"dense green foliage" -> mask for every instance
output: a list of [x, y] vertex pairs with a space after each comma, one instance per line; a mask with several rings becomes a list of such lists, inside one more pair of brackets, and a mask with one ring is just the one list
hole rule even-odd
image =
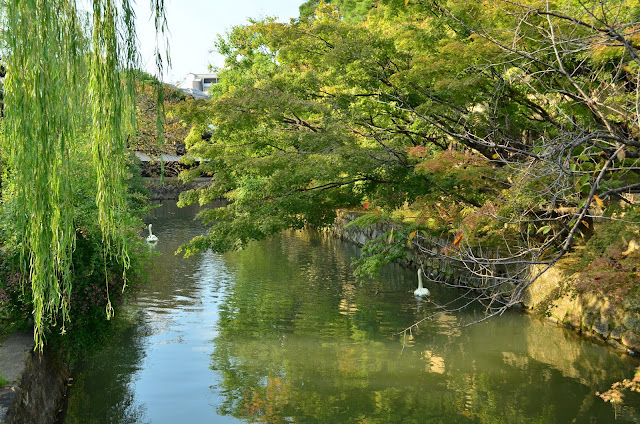
[[176, 154], [176, 145], [184, 143], [184, 140], [188, 133], [188, 129], [182, 125], [176, 116], [164, 116], [164, 125], [159, 135], [157, 127], [158, 114], [157, 99], [157, 90], [160, 86], [163, 92], [162, 97], [164, 107], [169, 109], [174, 105], [186, 101], [186, 96], [180, 89], [168, 84], [162, 84], [153, 76], [141, 71], [137, 71], [135, 88], [136, 94], [136, 126], [137, 130], [134, 139], [130, 140], [129, 149], [142, 151], [152, 154], [167, 153]]
[[[139, 230], [142, 226], [140, 217], [148, 211], [147, 197], [139, 177], [133, 179], [139, 172], [138, 164], [131, 158], [126, 161], [128, 173], [127, 213], [122, 215], [123, 236], [128, 240], [130, 265], [126, 282], [127, 290], [122, 290], [125, 284], [122, 271], [122, 263], [114, 256], [105, 256], [101, 228], [97, 225], [98, 213], [95, 203], [96, 181], [95, 170], [88, 166], [89, 159], [86, 155], [73, 158], [74, 173], [73, 200], [75, 236], [70, 276], [72, 290], [69, 300], [68, 320], [65, 324], [66, 335], [58, 338], [55, 316], [46, 318], [42, 336], [48, 342], [55, 341], [57, 346], [69, 346], [68, 355], [75, 355], [79, 352], [87, 352], [89, 347], [99, 345], [108, 334], [111, 323], [105, 320], [105, 310], [110, 304], [115, 309], [136, 294], [137, 290], [145, 280], [144, 273], [148, 257], [148, 248], [139, 235]], [[24, 285], [19, 256], [8, 232], [13, 231], [12, 226], [5, 224], [2, 233], [4, 248], [0, 270], [0, 321], [12, 328], [27, 331], [33, 326], [32, 312], [34, 307], [31, 285]]]
[[[184, 195], [181, 201], [205, 203], [222, 195], [231, 201], [227, 208], [204, 212], [203, 218], [213, 226], [211, 232], [183, 247], [186, 252], [209, 247], [224, 252], [289, 227], [332, 223], [335, 207], [362, 207], [389, 221], [395, 216], [411, 217], [412, 229], [397, 229], [368, 250], [371, 260], [363, 262], [361, 270], [374, 273], [383, 262], [397, 257], [403, 245], [417, 245], [428, 256], [456, 261], [486, 282], [498, 277], [497, 282], [472, 288], [473, 296], [488, 301], [494, 314], [520, 301], [524, 288], [540, 275], [522, 272], [531, 262], [550, 266], [593, 234], [594, 219], [625, 221], [625, 232], [638, 235], [637, 220], [624, 218], [625, 209], [638, 207], [630, 195], [639, 191], [640, 128], [638, 119], [640, 66], [640, 8], [635, 1], [615, 0], [591, 2], [495, 1], [350, 1], [324, 2], [309, 1], [301, 6], [301, 18], [286, 25], [268, 20], [234, 28], [218, 42], [218, 50], [227, 56], [220, 83], [211, 90], [215, 99], [201, 107], [185, 106], [179, 113], [193, 127], [187, 141], [191, 156], [206, 159], [198, 170], [185, 174], [186, 179], [205, 173], [214, 177], [212, 187]], [[429, 245], [426, 235], [441, 237], [440, 245]]]
[[[129, 242], [136, 224], [127, 195], [127, 141], [134, 133], [133, 80], [136, 61], [134, 15], [129, 1], [92, 1], [90, 11], [82, 11], [75, 1], [20, 1], [8, 0], [2, 3], [3, 30], [1, 43], [8, 70], [4, 86], [5, 116], [2, 141], [6, 170], [3, 182], [3, 215], [5, 249], [19, 251], [18, 266], [22, 293], [32, 305], [34, 334], [37, 347], [42, 349], [46, 330], [59, 325], [63, 334], [72, 315], [71, 298], [78, 298], [78, 289], [101, 275], [105, 294], [101, 307], [109, 318], [113, 311], [111, 299], [118, 297], [110, 288], [114, 281], [119, 280], [117, 293], [127, 285], [126, 272], [131, 262]], [[163, 2], [154, 1], [157, 23], [162, 23]], [[76, 251], [88, 262], [80, 264], [73, 256]], [[78, 288], [77, 274], [85, 276]], [[113, 270], [118, 268], [121, 277], [115, 278]], [[82, 256], [92, 250], [90, 257]]]

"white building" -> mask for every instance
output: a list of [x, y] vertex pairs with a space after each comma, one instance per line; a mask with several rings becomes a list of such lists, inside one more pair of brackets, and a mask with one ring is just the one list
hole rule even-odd
[[219, 80], [217, 74], [210, 73], [204, 74], [189, 73], [181, 83], [179, 84], [180, 88], [197, 90], [203, 92], [207, 92], [212, 84], [216, 84]]

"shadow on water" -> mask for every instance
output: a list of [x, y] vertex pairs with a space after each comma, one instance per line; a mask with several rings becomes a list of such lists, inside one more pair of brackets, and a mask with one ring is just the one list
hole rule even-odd
[[[76, 372], [65, 423], [224, 423], [228, 422], [377, 423], [507, 423], [639, 422], [637, 397], [630, 397], [628, 406], [617, 411], [594, 395], [596, 390], [604, 390], [614, 381], [630, 376], [638, 361], [582, 339], [569, 332], [514, 312], [467, 329], [450, 326], [465, 317], [442, 314], [405, 338], [390, 336], [433, 311], [430, 303], [414, 298], [415, 273], [396, 266], [387, 268], [379, 279], [360, 284], [353, 279], [350, 259], [359, 253], [355, 247], [313, 232], [288, 232], [251, 245], [242, 251], [219, 256], [208, 252], [186, 259], [173, 255], [179, 245], [204, 230], [192, 219], [194, 211], [182, 211], [169, 202], [155, 211], [154, 231], [160, 239], [149, 286], [140, 295], [138, 301], [117, 318], [123, 322], [116, 343], [88, 360]], [[433, 295], [442, 300], [455, 294], [430, 285]]]

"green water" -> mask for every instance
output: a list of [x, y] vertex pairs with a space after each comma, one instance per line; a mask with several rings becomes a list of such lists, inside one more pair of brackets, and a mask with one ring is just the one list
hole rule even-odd
[[[631, 376], [639, 360], [610, 351], [607, 347], [582, 340], [572, 333], [515, 312], [468, 328], [451, 327], [465, 316], [441, 315], [406, 338], [389, 336], [432, 312], [432, 304], [413, 298], [416, 275], [397, 266], [386, 269], [381, 279], [361, 285], [353, 281], [349, 262], [358, 252], [353, 246], [309, 232], [290, 232], [253, 245], [243, 251], [225, 255], [205, 253], [185, 260], [172, 254], [180, 244], [203, 230], [193, 219], [193, 211], [177, 209], [173, 203], [164, 203], [152, 221], [159, 240], [154, 268], [150, 270], [151, 283], [118, 319], [119, 332], [113, 345], [83, 362], [74, 372], [64, 423], [315, 423], [578, 423], [640, 422], [640, 397], [629, 397], [627, 405], [616, 410], [595, 395], [616, 380]], [[433, 298], [444, 302], [454, 294], [429, 285]]]

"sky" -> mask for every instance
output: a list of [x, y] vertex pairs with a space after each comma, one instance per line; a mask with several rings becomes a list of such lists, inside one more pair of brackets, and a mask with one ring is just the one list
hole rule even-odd
[[[169, 31], [168, 35], [172, 67], [164, 72], [163, 80], [172, 84], [184, 79], [187, 73], [207, 73], [209, 64], [220, 67], [224, 62], [222, 55], [210, 51], [215, 49], [214, 43], [218, 34], [224, 35], [232, 26], [246, 24], [248, 18], [278, 17], [280, 22], [288, 22], [291, 18], [299, 18], [298, 6], [305, 0], [231, 0], [164, 0]], [[155, 65], [154, 54], [156, 42], [154, 25], [150, 7], [150, 0], [137, 0], [135, 4], [136, 18], [136, 28], [143, 68], [150, 73], [155, 74]]]

